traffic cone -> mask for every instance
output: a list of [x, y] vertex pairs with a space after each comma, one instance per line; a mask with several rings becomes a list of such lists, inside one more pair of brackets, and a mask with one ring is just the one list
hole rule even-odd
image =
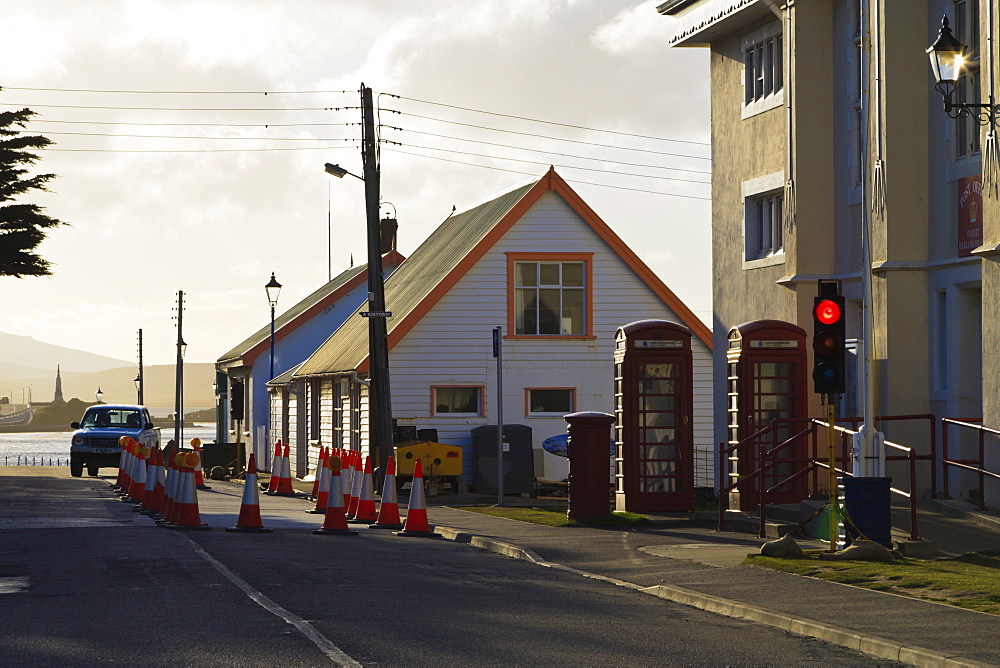
[[419, 458], [415, 462], [413, 478], [407, 514], [402, 531], [394, 532], [395, 536], [414, 537], [439, 537], [439, 535], [432, 532], [428, 523], [426, 509], [423, 481], [422, 464]]
[[319, 529], [313, 530], [312, 534], [321, 535], [357, 535], [358, 532], [349, 528], [342, 503], [343, 495], [340, 488], [341, 484], [340, 474], [342, 465], [338, 457], [330, 457], [328, 463], [330, 474], [330, 486], [323, 526]]
[[[273, 492], [269, 490], [265, 493], [276, 496], [298, 496], [291, 484], [290, 463], [290, 446], [285, 445], [281, 463], [281, 467], [276, 486]], [[274, 474], [272, 472], [272, 480]]]
[[323, 475], [327, 456], [327, 450], [325, 447], [321, 447], [318, 456], [316, 469], [314, 475], [314, 484], [309, 497], [314, 500], [317, 498], [319, 492], [319, 488]]
[[155, 491], [156, 485], [159, 475], [158, 471], [159, 467], [157, 459], [158, 445], [156, 445], [150, 450], [149, 463], [147, 469], [147, 480], [145, 485], [143, 497], [139, 506], [133, 509], [140, 512], [147, 513], [151, 512], [155, 496]]
[[133, 440], [127, 436], [122, 436], [120, 440], [122, 447], [122, 462], [120, 470], [120, 480], [116, 486], [115, 492], [120, 495], [125, 495], [129, 488], [131, 481], [130, 475], [132, 468], [132, 448]]
[[372, 465], [370, 456], [365, 458], [365, 463], [358, 503], [353, 518], [355, 522], [371, 524], [377, 521], [377, 515], [373, 493], [372, 470]]
[[136, 444], [136, 456], [135, 471], [132, 477], [131, 483], [128, 490], [128, 495], [122, 499], [128, 503], [141, 503], [143, 499], [147, 474], [147, 469], [145, 461], [145, 448], [140, 444]]
[[350, 497], [350, 503], [348, 504], [346, 514], [349, 519], [354, 517], [356, 513], [362, 485], [363, 473], [361, 468], [362, 460], [360, 452], [355, 452], [353, 456], [352, 479], [352, 483]]
[[179, 487], [174, 505], [173, 518], [166, 526], [171, 529], [204, 530], [211, 529], [208, 525], [201, 522], [197, 498], [197, 487], [195, 481], [194, 470], [200, 458], [196, 452], [188, 452], [177, 455], [181, 460]]
[[341, 477], [343, 497], [343, 505], [345, 509], [350, 507], [351, 495], [351, 490], [353, 486], [353, 472], [354, 452], [349, 450], [344, 450], [342, 455], [343, 465], [341, 469]]
[[270, 477], [266, 492], [272, 493], [277, 490], [278, 478], [282, 469], [282, 454], [283, 450], [280, 438], [274, 445], [275, 452], [270, 471]]
[[165, 499], [165, 470], [164, 459], [162, 449], [161, 451], [158, 445], [155, 449], [155, 455], [157, 463], [156, 472], [157, 476], [153, 486], [154, 487], [152, 500], [149, 514], [154, 515], [162, 515]]
[[395, 483], [395, 466], [394, 457], [390, 455], [387, 464], [386, 474], [384, 479], [380, 505], [376, 522], [369, 526], [373, 528], [402, 529], [403, 525], [400, 518]]
[[341, 465], [340, 458], [333, 454], [332, 449], [328, 455], [324, 449], [321, 453], [321, 459], [324, 465], [316, 471], [317, 477], [314, 494], [316, 502], [314, 509], [304, 511], [313, 514], [325, 514], [329, 499], [330, 481], [330, 471], [327, 462], [331, 459], [337, 458], [336, 465], [338, 469]]
[[264, 527], [260, 516], [259, 493], [257, 486], [257, 475], [255, 461], [255, 456], [252, 452], [249, 457], [240, 512], [236, 525], [226, 528], [226, 532], [255, 532], [260, 533], [273, 531], [273, 529]]
[[204, 482], [202, 463], [201, 442], [200, 438], [195, 437], [191, 441], [192, 448], [199, 456], [198, 464], [195, 469], [195, 477], [196, 487], [199, 489], [211, 489]]
[[125, 472], [128, 461], [128, 445], [131, 439], [127, 436], [122, 436], [119, 440], [119, 445], [121, 449], [120, 453], [119, 468], [116, 480], [111, 486], [115, 489], [121, 489], [124, 485]]

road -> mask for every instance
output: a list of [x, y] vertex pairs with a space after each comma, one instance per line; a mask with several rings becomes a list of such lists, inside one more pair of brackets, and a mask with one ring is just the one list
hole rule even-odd
[[310, 531], [322, 523], [304, 500], [263, 498], [265, 523], [277, 529], [271, 534], [233, 534], [221, 530], [235, 523], [240, 501], [240, 486], [217, 482], [198, 498], [211, 531], [176, 531], [160, 528], [116, 498], [103, 478], [72, 479], [63, 470], [0, 468], [0, 664], [21, 666], [162, 665], [234, 666], [399, 665], [887, 665], [865, 655], [763, 626], [711, 614], [554, 569], [543, 568], [442, 539], [399, 538], [386, 531], [361, 528], [358, 536], [315, 536]]

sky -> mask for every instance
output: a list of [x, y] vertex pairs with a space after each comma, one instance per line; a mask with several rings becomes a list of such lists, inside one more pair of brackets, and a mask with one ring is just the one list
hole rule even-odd
[[277, 307], [279, 314], [354, 263], [366, 262], [364, 184], [353, 178], [333, 179], [322, 168], [327, 161], [362, 175], [360, 86], [373, 88], [379, 126], [382, 214], [396, 212], [399, 252], [409, 255], [448, 215], [541, 175], [551, 166], [701, 319], [711, 324], [708, 52], [665, 47], [666, 22], [646, 0], [103, 0], [35, 0], [6, 7], [0, 19], [0, 109], [32, 108], [37, 114], [26, 131], [53, 139], [34, 171], [56, 174], [49, 191], [21, 198], [44, 206], [48, 214], [70, 224], [52, 230], [38, 252], [52, 263], [52, 277], [0, 278], [0, 331], [134, 362], [141, 328], [145, 364], [170, 364], [176, 357], [178, 291], [184, 291], [183, 333], [189, 362], [212, 362], [270, 321], [264, 286], [273, 272], [283, 286]]

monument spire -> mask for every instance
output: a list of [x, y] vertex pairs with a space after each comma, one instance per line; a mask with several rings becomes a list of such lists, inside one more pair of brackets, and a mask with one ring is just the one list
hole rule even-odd
[[62, 388], [61, 373], [61, 369], [60, 365], [57, 365], [57, 373], [55, 387], [55, 391], [53, 403], [56, 404], [60, 404], [65, 403], [63, 396]]

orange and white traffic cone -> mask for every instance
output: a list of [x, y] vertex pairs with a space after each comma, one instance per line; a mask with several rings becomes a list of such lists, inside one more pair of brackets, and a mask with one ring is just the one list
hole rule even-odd
[[174, 503], [173, 520], [165, 526], [172, 529], [201, 530], [211, 529], [208, 525], [201, 522], [197, 498], [197, 487], [195, 482], [194, 469], [201, 457], [195, 452], [179, 453], [181, 461], [181, 476], [178, 493]]
[[255, 461], [255, 456], [252, 452], [249, 457], [240, 512], [236, 525], [226, 528], [226, 532], [255, 532], [260, 533], [273, 531], [273, 529], [264, 527], [260, 516], [259, 493], [257, 486], [257, 475]]
[[165, 466], [166, 472], [163, 507], [160, 512], [160, 516], [156, 521], [157, 524], [162, 525], [168, 523], [172, 513], [176, 493], [177, 479], [177, 458], [180, 453], [175, 450], [168, 451], [168, 461]]
[[373, 493], [372, 470], [371, 457], [366, 457], [361, 487], [357, 506], [353, 518], [354, 522], [373, 524], [377, 519], [377, 515]]
[[129, 436], [122, 436], [120, 442], [122, 449], [122, 459], [121, 468], [119, 474], [119, 481], [114, 491], [121, 496], [127, 495], [131, 482], [132, 462], [133, 464], [132, 450], [134, 441]]
[[290, 459], [290, 446], [285, 445], [281, 463], [281, 467], [276, 486], [275, 491], [271, 492], [269, 489], [267, 493], [276, 496], [298, 496], [291, 484]]
[[316, 529], [312, 533], [318, 535], [357, 535], [358, 531], [349, 529], [342, 502], [343, 496], [341, 489], [341, 480], [340, 476], [342, 463], [339, 457], [331, 456], [327, 465], [330, 471], [330, 487], [327, 506], [323, 525], [320, 529]]
[[376, 522], [369, 526], [373, 528], [402, 529], [403, 525], [400, 518], [395, 483], [395, 466], [394, 457], [390, 455], [387, 463], [386, 474], [384, 479], [380, 505]]
[[327, 449], [321, 446], [318, 456], [316, 469], [314, 476], [314, 484], [309, 496], [314, 500], [317, 498], [319, 492], [319, 488], [323, 475], [327, 456]]
[[135, 448], [136, 452], [136, 460], [135, 469], [127, 495], [123, 500], [129, 503], [141, 503], [144, 496], [147, 475], [146, 458], [146, 452], [144, 446], [137, 444]]
[[152, 512], [152, 506], [154, 501], [156, 484], [159, 475], [158, 472], [159, 467], [157, 459], [158, 445], [156, 445], [150, 450], [149, 463], [147, 469], [147, 480], [144, 489], [143, 497], [139, 506], [133, 509], [146, 514]]
[[330, 470], [327, 464], [328, 460], [336, 456], [331, 450], [328, 454], [324, 449], [321, 453], [322, 467], [317, 470], [317, 483], [314, 487], [314, 494], [316, 502], [314, 509], [304, 511], [313, 514], [325, 514], [329, 500], [330, 482]]
[[117, 490], [123, 488], [125, 483], [126, 468], [128, 463], [128, 447], [131, 440], [129, 436], [122, 436], [119, 440], [119, 445], [121, 449], [118, 474], [115, 483], [112, 484], [112, 487]]
[[275, 450], [270, 472], [270, 477], [266, 492], [272, 493], [277, 490], [278, 478], [282, 469], [282, 463], [281, 465], [283, 449], [281, 440], [279, 439], [275, 444], [274, 448]]
[[356, 513], [361, 490], [363, 476], [362, 467], [362, 457], [360, 453], [356, 451], [353, 456], [352, 479], [352, 484], [350, 498], [350, 503], [348, 504], [346, 513], [348, 518], [353, 518]]
[[418, 457], [415, 464], [408, 509], [402, 531], [394, 532], [395, 536], [412, 537], [439, 537], [439, 535], [432, 532], [427, 517], [423, 482], [422, 463]]
[[201, 446], [201, 442], [200, 438], [196, 437], [190, 441], [193, 450], [199, 455], [199, 460], [195, 470], [195, 477], [196, 487], [199, 489], [209, 489], [211, 488], [204, 483], [203, 470], [201, 462], [202, 458]]
[[153, 494], [150, 511], [150, 515], [161, 515], [163, 511], [165, 500], [165, 464], [162, 450], [157, 446], [155, 450], [155, 455], [157, 463], [156, 473], [157, 477], [153, 484], [154, 485]]
[[351, 490], [353, 486], [353, 473], [354, 451], [344, 450], [342, 454], [343, 465], [341, 469], [341, 478], [343, 497], [343, 505], [346, 509], [350, 507], [351, 495]]

